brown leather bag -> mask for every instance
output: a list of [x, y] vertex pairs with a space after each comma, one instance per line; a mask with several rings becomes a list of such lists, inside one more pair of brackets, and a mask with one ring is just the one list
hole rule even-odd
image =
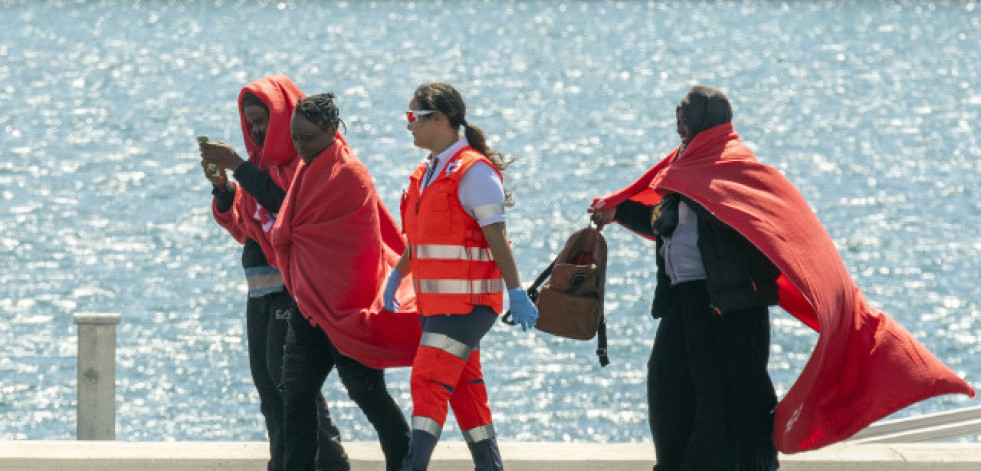
[[562, 337], [580, 340], [589, 340], [599, 335], [597, 353], [602, 366], [608, 365], [605, 317], [603, 304], [607, 256], [607, 245], [604, 237], [597, 228], [591, 226], [577, 231], [570, 236], [556, 258], [526, 291], [539, 309], [539, 317], [535, 326], [538, 330]]

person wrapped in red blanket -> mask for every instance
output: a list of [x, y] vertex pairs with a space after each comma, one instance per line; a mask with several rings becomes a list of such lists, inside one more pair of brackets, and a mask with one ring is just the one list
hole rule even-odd
[[301, 160], [270, 237], [287, 287], [296, 300], [296, 309], [290, 321], [285, 350], [284, 373], [286, 427], [292, 431], [305, 430], [287, 453], [286, 470], [311, 469], [315, 450], [314, 427], [301, 411], [309, 407], [331, 369], [336, 366], [351, 399], [355, 401], [376, 429], [389, 470], [397, 469], [408, 449], [409, 427], [401, 410], [386, 389], [383, 367], [411, 366], [421, 334], [417, 313], [412, 312], [414, 301], [410, 283], [404, 286], [404, 315], [384, 310], [381, 296], [382, 286], [405, 245], [397, 225], [377, 195], [369, 173], [337, 130], [341, 122], [332, 93], [307, 97], [298, 103], [291, 122], [292, 140]]
[[[261, 412], [265, 418], [270, 446], [269, 469], [282, 469], [285, 458], [287, 432], [284, 428], [283, 400], [279, 386], [282, 382], [283, 349], [288, 327], [287, 317], [293, 300], [287, 291], [281, 275], [275, 266], [275, 257], [269, 239], [269, 231], [284, 199], [297, 165], [300, 160], [291, 142], [289, 127], [293, 109], [305, 95], [290, 78], [284, 75], [273, 75], [256, 80], [242, 88], [238, 97], [240, 123], [248, 160], [242, 159], [231, 145], [221, 142], [203, 142], [199, 139], [202, 158], [201, 165], [212, 185], [214, 219], [242, 246], [241, 258], [248, 287], [246, 325], [250, 370], [259, 395]], [[317, 415], [319, 426], [319, 447], [318, 468], [343, 469], [349, 466], [349, 460], [340, 442], [340, 434], [331, 418], [323, 394], [317, 394], [317, 410], [309, 412]], [[235, 181], [229, 179], [230, 171]]]
[[[748, 244], [741, 253], [756, 251], [777, 270], [772, 281], [782, 307], [819, 333], [817, 344], [799, 378], [776, 407], [772, 427], [772, 441], [781, 452], [790, 453], [815, 449], [847, 438], [874, 421], [915, 402], [941, 394], [959, 393], [974, 396], [973, 390], [890, 317], [871, 306], [849, 276], [833, 242], [798, 190], [774, 168], [758, 162], [733, 129], [729, 101], [721, 91], [708, 87], [694, 86], [677, 109], [678, 131], [683, 143], [632, 184], [614, 193], [595, 199], [589, 208], [596, 223], [620, 222], [622, 209], [641, 205], [650, 208], [647, 235], [659, 241], [659, 291], [678, 288], [661, 263], [665, 253], [675, 256], [673, 269], [697, 267], [684, 255], [714, 255], [698, 236], [707, 226], [695, 223], [695, 251], [678, 249], [679, 240], [667, 248], [662, 239], [685, 239], [678, 233], [684, 218], [677, 215], [687, 207], [698, 220], [707, 219], [735, 231]], [[719, 455], [718, 450], [690, 448], [718, 446], [699, 443], [699, 419], [689, 416], [686, 438], [664, 446], [675, 449], [679, 466], [696, 461], [703, 452]], [[730, 444], [738, 442], [741, 415], [729, 413], [711, 427], [730, 427]], [[714, 307], [711, 284], [703, 300], [718, 319], [737, 317], [738, 313], [718, 312]], [[747, 469], [773, 469], [775, 459], [762, 466], [747, 465]], [[658, 469], [675, 469], [662, 465], [662, 450], [658, 447]], [[703, 276], [712, 277], [709, 260], [705, 260]], [[666, 319], [662, 318], [655, 346], [656, 351]], [[731, 377], [725, 377], [730, 386], [744, 384]], [[752, 284], [758, 295], [766, 290], [764, 286]], [[718, 364], [732, 363], [732, 359], [715, 359]], [[708, 344], [725, 344], [728, 340], [715, 339]], [[651, 416], [653, 432], [659, 418]], [[657, 235], [668, 228], [671, 237]], [[724, 376], [733, 370], [723, 365]], [[674, 205], [658, 204], [674, 200]], [[769, 340], [767, 333], [757, 336]]]

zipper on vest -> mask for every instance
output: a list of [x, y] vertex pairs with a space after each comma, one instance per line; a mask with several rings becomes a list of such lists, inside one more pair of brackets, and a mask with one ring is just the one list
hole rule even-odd
[[418, 190], [416, 203], [415, 206], [414, 214], [418, 215], [418, 213], [422, 196], [422, 192], [421, 183], [417, 185]]
[[[422, 188], [421, 183], [418, 185], [419, 191], [418, 196], [415, 207], [415, 214], [418, 214], [419, 209], [421, 201], [423, 197], [424, 189]], [[434, 177], [434, 181], [432, 181], [427, 185], [426, 189], [430, 188], [435, 183], [435, 179], [439, 177], [438, 175]]]

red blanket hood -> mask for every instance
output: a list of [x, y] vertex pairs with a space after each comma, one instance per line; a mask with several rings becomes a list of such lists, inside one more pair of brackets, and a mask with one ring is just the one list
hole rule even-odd
[[[250, 162], [269, 175], [280, 188], [287, 189], [300, 159], [293, 146], [289, 128], [293, 110], [298, 102], [305, 96], [289, 77], [281, 74], [260, 79], [245, 86], [239, 93], [239, 107], [243, 138]], [[228, 212], [219, 212], [215, 201], [212, 210], [215, 220], [223, 227], [241, 244], [249, 237], [259, 243], [270, 265], [277, 266], [268, 234], [277, 215], [258, 204], [254, 197], [233, 183], [237, 187], [234, 204]], [[256, 143], [251, 134], [251, 126], [245, 118], [243, 100], [246, 93], [251, 93], [261, 100], [269, 110], [269, 122], [263, 146]]]

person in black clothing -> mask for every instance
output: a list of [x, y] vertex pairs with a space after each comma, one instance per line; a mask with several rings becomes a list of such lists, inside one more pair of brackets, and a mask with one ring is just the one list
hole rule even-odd
[[[589, 209], [596, 224], [617, 222], [637, 233], [656, 240], [657, 283], [652, 310], [653, 318], [660, 319], [648, 366], [648, 397], [651, 429], [657, 454], [656, 471], [697, 470], [771, 471], [778, 468], [777, 454], [771, 438], [776, 397], [767, 369], [770, 336], [768, 306], [778, 303], [777, 269], [756, 247], [697, 203], [681, 193], [669, 193], [654, 206], [628, 200], [598, 210], [596, 201]], [[682, 141], [675, 161], [685, 158], [685, 149], [700, 132], [731, 122], [732, 110], [724, 93], [709, 87], [694, 87], [677, 108], [677, 129]]]
[[[285, 191], [298, 157], [289, 139], [289, 121], [292, 109], [287, 102], [302, 99], [302, 92], [285, 76], [275, 76], [262, 79], [243, 88], [240, 98], [243, 132], [250, 157], [248, 161], [241, 159], [230, 146], [219, 142], [201, 144], [202, 166], [212, 186], [214, 218], [243, 244], [242, 261], [249, 287], [246, 314], [247, 339], [251, 373], [258, 392], [270, 442], [269, 471], [280, 471], [284, 469], [286, 442], [283, 399], [281, 390], [283, 371], [283, 354], [290, 313], [295, 312], [293, 300], [285, 288], [280, 272], [269, 264], [266, 253], [273, 253], [256, 240], [265, 239], [264, 218], [274, 217], [285, 198]], [[318, 469], [343, 470], [350, 469], [348, 458], [341, 445], [340, 435], [329, 414], [325, 399], [321, 393], [316, 396], [316, 410], [309, 411], [312, 420], [318, 423], [319, 460]], [[232, 171], [238, 185], [228, 181], [228, 171]], [[274, 137], [285, 131], [285, 140]], [[272, 101], [272, 110], [265, 100]]]

